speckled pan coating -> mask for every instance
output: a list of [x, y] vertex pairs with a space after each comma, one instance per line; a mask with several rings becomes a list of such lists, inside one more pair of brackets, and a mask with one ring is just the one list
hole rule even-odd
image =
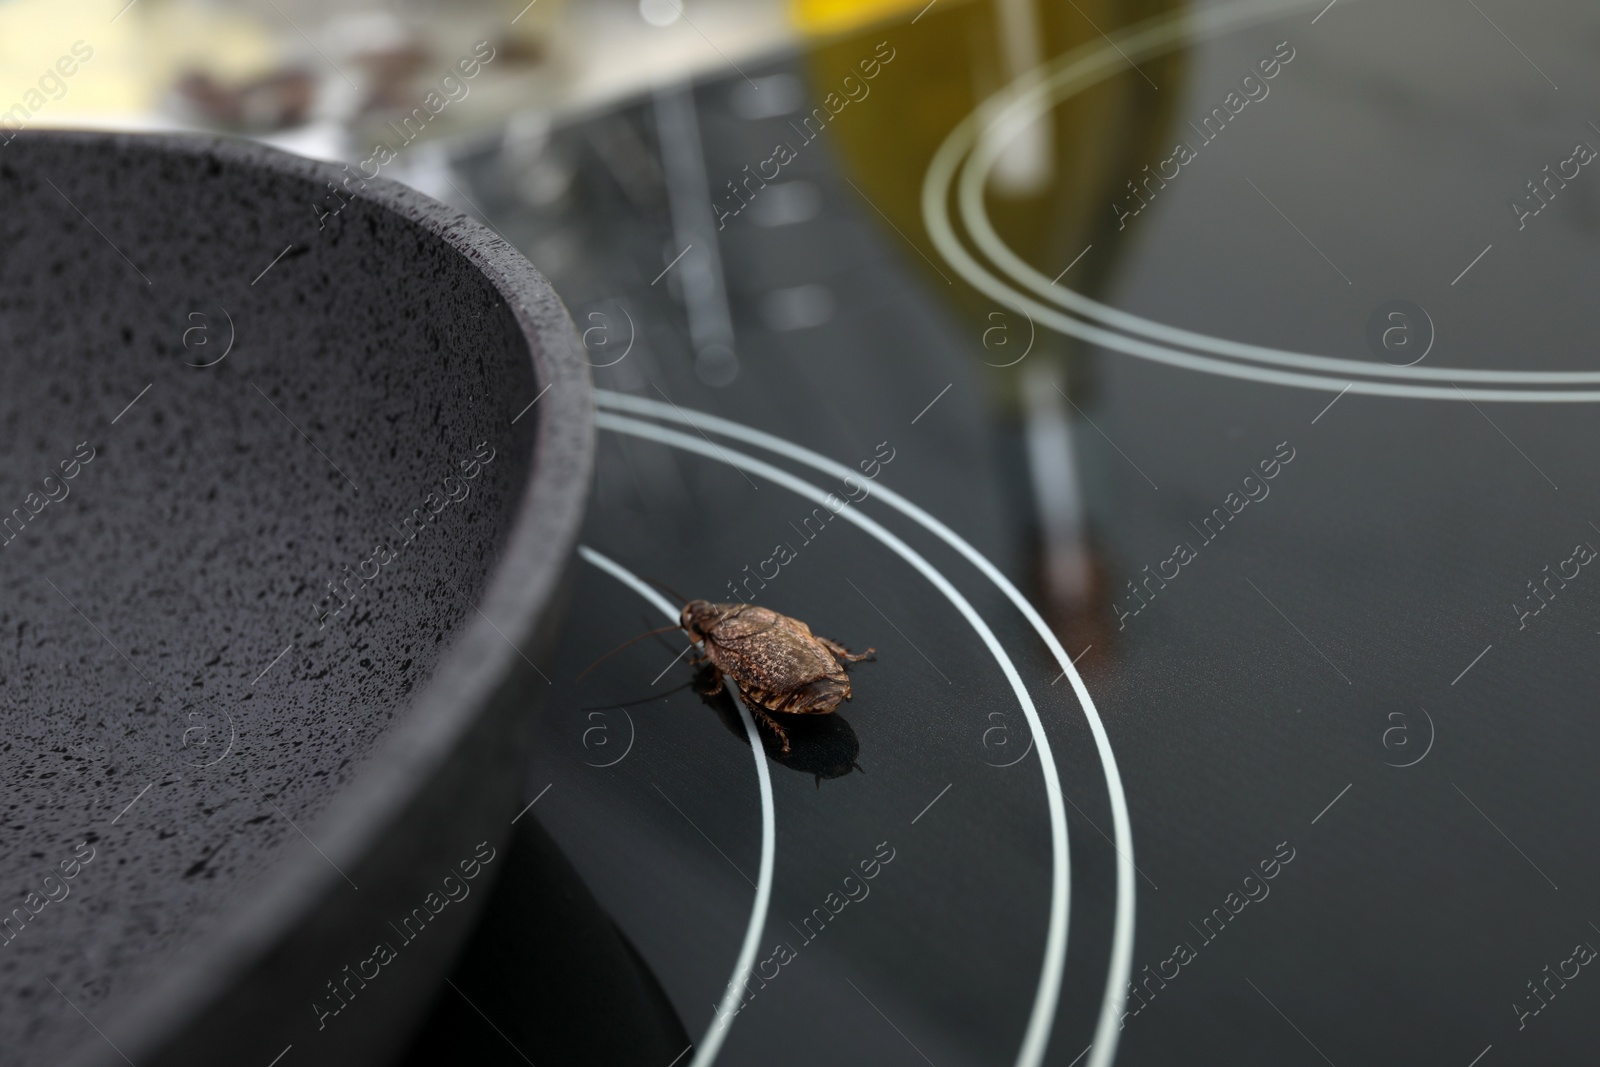
[[[496, 868], [491, 858], [468, 880], [460, 866], [500, 847], [516, 808], [527, 729], [543, 681], [535, 671], [580, 521], [593, 451], [588, 377], [569, 318], [545, 280], [499, 237], [456, 212], [386, 180], [329, 189], [349, 172], [256, 146], [210, 139], [28, 132], [0, 147], [0, 456], [0, 624], [0, 911], [21, 933], [0, 936], [0, 1064], [266, 1063], [292, 1043], [281, 1065], [383, 1062], [433, 991]], [[329, 580], [346, 580], [347, 609], [323, 619]], [[370, 963], [385, 938], [394, 959]]]

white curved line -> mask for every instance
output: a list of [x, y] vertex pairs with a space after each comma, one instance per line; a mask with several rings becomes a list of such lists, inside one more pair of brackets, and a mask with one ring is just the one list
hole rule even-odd
[[[754, 721], [731, 679], [724, 678], [724, 682], [743, 720], [754, 757], [759, 778], [762, 815], [762, 845], [757, 890], [745, 936], [731, 979], [716, 1009], [716, 1016], [700, 1042], [690, 1067], [710, 1067], [719, 1052], [752, 971], [766, 923], [772, 891], [775, 854], [775, 810], [771, 780], [764, 749]], [[619, 564], [585, 545], [580, 545], [578, 550], [583, 559], [626, 584], [675, 623], [679, 617], [680, 611], [645, 582]]]
[[[1115, 849], [1118, 855], [1115, 910], [1108, 977], [1094, 1039], [1095, 1051], [1087, 1067], [1108, 1067], [1116, 1053], [1133, 957], [1136, 891], [1133, 838], [1125, 791], [1106, 730], [1090, 695], [1070, 656], [1030, 602], [988, 559], [936, 517], [879, 482], [872, 489], [885, 503], [919, 524], [963, 556], [1011, 601], [1049, 648], [1073, 688], [1092, 733], [1105, 778], [1113, 822]], [[689, 416], [668, 404], [605, 390], [595, 390], [596, 404], [692, 426], [737, 439], [779, 454], [838, 478], [855, 477], [857, 472], [825, 456], [778, 437], [717, 416], [697, 411], [691, 424]], [[1037, 1067], [1038, 1059], [1026, 1061], [1019, 1055], [1018, 1067]], [[1050, 763], [1045, 749], [1040, 762]]]
[[[631, 748], [636, 739], [636, 728], [631, 719], [631, 715], [623, 708], [619, 707], [618, 710], [622, 710], [630, 726], [630, 739], [623, 754], [609, 763], [599, 764], [585, 763], [590, 766], [599, 769], [607, 769], [617, 765], [631, 752]], [[584, 732], [584, 737], [596, 727], [591, 727]]]
[[[1386, 761], [1386, 765], [1400, 769], [1408, 768], [1421, 763], [1431, 751], [1432, 745], [1436, 739], [1436, 728], [1432, 722], [1430, 714], [1426, 712], [1426, 708], [1421, 708], [1430, 726], [1430, 740], [1423, 754], [1413, 761], [1405, 764], [1393, 764]], [[1385, 734], [1390, 731], [1385, 730]]]
[[1011, 762], [1002, 764], [995, 764], [985, 761], [989, 766], [999, 768], [1007, 768], [1015, 765], [1025, 759], [1032, 749], [1033, 740], [1030, 735], [1030, 740], [1028, 745], [1025, 749], [1024, 753]]
[[[222, 309], [230, 327], [230, 339], [223, 354], [217, 360], [203, 364], [194, 364], [184, 361], [186, 365], [200, 369], [204, 369], [219, 364], [231, 353], [231, 349], [236, 340], [236, 328], [232, 322], [231, 315], [225, 309], [218, 305]], [[183, 334], [186, 335], [191, 330], [196, 328], [192, 327]]]
[[[1322, 357], [1245, 344], [1176, 328], [1116, 309], [1055, 284], [1012, 253], [987, 220], [981, 191], [1006, 142], [959, 129], [951, 137], [971, 146], [971, 154], [963, 164], [960, 197], [963, 218], [980, 248], [1039, 294], [1081, 314], [1113, 326], [1169, 342], [1242, 359], [1314, 369], [1392, 377], [1496, 381], [1514, 383], [1600, 382], [1600, 372], [1550, 372], [1425, 368], [1409, 371], [1410, 365], [1377, 365], [1331, 357]], [[1047, 76], [1042, 69], [993, 95], [984, 105], [994, 109], [983, 129], [1019, 129], [1015, 111], [1059, 102], [1121, 69], [1124, 53], [1142, 56], [1154, 55], [1208, 32], [1220, 32], [1314, 6], [1321, 0], [1243, 0], [1205, 12], [1160, 20], [1126, 36], [1116, 50], [1097, 43], [1079, 51], [1083, 58], [1062, 57]]]
[[[1005, 271], [1042, 297], [1105, 324], [1156, 339], [1238, 359], [1343, 374], [1363, 373], [1381, 377], [1451, 379], [1530, 384], [1569, 382], [1600, 383], [1600, 372], [1519, 371], [1413, 368], [1409, 365], [1376, 364], [1334, 357], [1318, 356], [1237, 342], [1171, 326], [1112, 307], [1056, 284], [1016, 255], [993, 228], [983, 199], [984, 185], [1006, 142], [994, 137], [980, 137], [962, 164], [958, 197], [962, 218], [978, 247]], [[1276, 4], [1249, 0], [1201, 16], [1181, 16], [1171, 23], [1134, 35], [1123, 48], [1140, 59], [1203, 33], [1233, 28], [1315, 3]], [[1039, 105], [1053, 106], [1121, 69], [1122, 53], [1104, 50], [1065, 67], [1049, 78], [1006, 98], [988, 126], [1002, 129], [1020, 120], [1007, 112]], [[1105, 44], [1090, 49], [1110, 50]]]
[[[1001, 668], [1016, 695], [1039, 750], [1049, 815], [1052, 849], [1051, 903], [1040, 980], [1017, 1061], [1018, 1067], [1037, 1067], [1043, 1060], [1059, 1001], [1067, 941], [1070, 895], [1068, 836], [1058, 770], [1038, 713], [1010, 657], [981, 617], [947, 579], [904, 541], [855, 508], [847, 506], [835, 513], [866, 531], [907, 562], [947, 598], [979, 636]], [[829, 494], [764, 461], [720, 447], [704, 439], [602, 411], [595, 418], [600, 428], [628, 434], [696, 453], [760, 475], [825, 508]]]
[[631, 314], [627, 310], [625, 305], [618, 304], [630, 325], [630, 340], [623, 354], [617, 362], [625, 359], [627, 354], [631, 353], [631, 349], [636, 340], [636, 326], [631, 318]]
[[[622, 355], [609, 363], [603, 364], [595, 364], [583, 359], [586, 364], [597, 369], [605, 369], [620, 363], [629, 354], [636, 339], [636, 327], [625, 306], [617, 302], [618, 309], [622, 310], [630, 325], [630, 339]], [[596, 327], [591, 327], [584, 331], [580, 337], [581, 342], [587, 333]], [[586, 341], [582, 345], [588, 352]], [[591, 312], [595, 314], [599, 312]]]
[[1030, 341], [1022, 354], [1014, 360], [1008, 363], [998, 364], [983, 361], [986, 365], [1000, 369], [1008, 368], [1019, 363], [1029, 355], [1036, 340], [1037, 326], [1024, 309], [1023, 313], [1030, 325]]
[[[214, 766], [229, 755], [237, 736], [236, 725], [230, 714], [224, 709], [219, 708], [228, 719], [230, 728], [229, 740], [222, 754], [214, 760], [208, 762], [186, 761], [187, 765], [204, 769]], [[191, 716], [198, 713], [190, 712]]]
[[[1050, 327], [1101, 346], [1186, 369], [1273, 384], [1329, 391], [1345, 390], [1349, 376], [1538, 384], [1600, 383], [1600, 372], [1535, 372], [1394, 366], [1304, 354], [1238, 343], [1161, 324], [1100, 303], [1054, 283], [1016, 256], [990, 227], [983, 213], [982, 188], [986, 168], [1004, 145], [995, 137], [979, 137], [1015, 109], [1033, 104], [1041, 95], [1060, 100], [1122, 68], [1123, 53], [1149, 54], [1209, 31], [1219, 31], [1308, 7], [1314, 3], [1244, 0], [1198, 14], [1150, 21], [1119, 37], [1118, 50], [1102, 44], [1087, 45], [1027, 74], [990, 98], [953, 130], [930, 163], [923, 187], [923, 218], [931, 238], [950, 264], [973, 286], [998, 301], [1012, 300], [1031, 308]], [[1236, 358], [1310, 370], [1337, 370], [1341, 377], [1331, 378], [1232, 362], [1154, 345], [1085, 323], [1034, 302], [978, 263], [962, 245], [946, 215], [946, 196], [959, 166], [961, 214], [976, 242], [994, 261], [1035, 292], [1081, 315], [1135, 333]], [[1356, 381], [1350, 388], [1357, 393], [1428, 399], [1552, 402], [1589, 402], [1600, 399], [1600, 391], [1477, 389]]]
[[1436, 328], [1430, 313], [1419, 305], [1414, 305], [1423, 315], [1430, 329], [1428, 345], [1420, 356], [1406, 364], [1391, 364], [1392, 366], [1405, 367], [1415, 366], [1428, 356], [1437, 339]]

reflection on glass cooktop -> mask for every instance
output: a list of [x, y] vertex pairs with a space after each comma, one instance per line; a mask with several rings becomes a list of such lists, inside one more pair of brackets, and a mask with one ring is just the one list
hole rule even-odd
[[[515, 140], [461, 164], [477, 205], [550, 276], [572, 310], [600, 385], [601, 468], [527, 809], [567, 859], [681, 1022], [679, 1064], [1440, 1064], [1567, 1063], [1594, 1038], [1585, 969], [1600, 941], [1600, 868], [1582, 844], [1600, 823], [1593, 791], [1597, 525], [1595, 307], [1600, 216], [1600, 10], [1572, 1], [1439, 0], [1028, 5], [933, 4], [773, 63], [646, 99], [553, 133], [532, 165]], [[794, 725], [792, 752], [697, 676], [681, 632], [640, 641], [576, 679], [586, 665], [632, 635], [673, 622], [682, 597], [758, 603], [877, 658], [848, 668], [853, 695], [834, 715]], [[472, 968], [457, 983], [515, 1006], [519, 968]], [[515, 1050], [491, 1040], [485, 1063], [562, 1055], [530, 1028]]]

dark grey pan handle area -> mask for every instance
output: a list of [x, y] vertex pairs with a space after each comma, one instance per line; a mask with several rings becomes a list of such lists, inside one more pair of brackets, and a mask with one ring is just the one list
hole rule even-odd
[[405, 1046], [505, 860], [548, 649], [591, 477], [590, 384], [569, 317], [543, 276], [492, 231], [399, 185], [252, 145], [200, 138], [26, 132], [0, 146], [0, 867], [0, 1064], [345, 1064], [385, 1062]]

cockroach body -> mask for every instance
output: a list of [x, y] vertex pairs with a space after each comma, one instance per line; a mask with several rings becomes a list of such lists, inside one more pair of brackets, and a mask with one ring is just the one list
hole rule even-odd
[[735, 682], [752, 713], [779, 737], [784, 754], [791, 751], [787, 734], [771, 714], [830, 714], [852, 696], [851, 684], [843, 664], [859, 662], [875, 655], [873, 647], [858, 655], [839, 643], [814, 634], [804, 622], [764, 607], [743, 603], [716, 603], [703, 600], [687, 601], [680, 615], [680, 625], [692, 641], [700, 642], [701, 650], [690, 662], [709, 665], [713, 670], [708, 695], [722, 690], [724, 674]]

